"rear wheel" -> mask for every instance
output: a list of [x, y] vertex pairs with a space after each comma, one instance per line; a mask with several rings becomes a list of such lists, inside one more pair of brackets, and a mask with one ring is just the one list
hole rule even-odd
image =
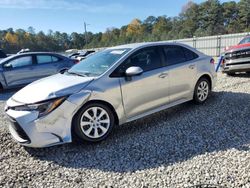
[[93, 103], [85, 106], [80, 110], [76, 116], [73, 121], [74, 131], [77, 136], [82, 140], [92, 142], [96, 142], [104, 140], [111, 132], [114, 126], [115, 121], [114, 120], [114, 116], [112, 111], [106, 106], [102, 104], [97, 103]]
[[229, 75], [227, 76], [235, 76], [235, 72], [229, 72], [225, 74]]
[[197, 83], [195, 87], [194, 96], [194, 98], [193, 99], [196, 104], [201, 104], [205, 102], [209, 96], [211, 88], [210, 90], [210, 83], [208, 79], [206, 78], [201, 78]]

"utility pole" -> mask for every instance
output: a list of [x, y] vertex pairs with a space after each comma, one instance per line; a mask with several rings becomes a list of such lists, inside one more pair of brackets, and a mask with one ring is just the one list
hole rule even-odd
[[86, 22], [84, 22], [84, 26], [85, 36], [85, 42], [87, 45], [87, 26]]
[[85, 39], [85, 44], [87, 47], [88, 40], [87, 27], [87, 25], [90, 25], [88, 24], [84, 21], [84, 25]]

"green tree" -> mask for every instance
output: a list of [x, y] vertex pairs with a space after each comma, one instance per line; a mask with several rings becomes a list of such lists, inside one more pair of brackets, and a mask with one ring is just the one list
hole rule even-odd
[[221, 4], [220, 4], [219, 0], [208, 0], [205, 2], [200, 4], [199, 9], [199, 13], [200, 13], [198, 18], [199, 18], [198, 26], [199, 26], [198, 30], [196, 32], [196, 36], [203, 36], [216, 35], [225, 33], [223, 21], [222, 8]]
[[232, 1], [228, 2], [226, 2], [222, 4], [223, 19], [224, 26], [227, 33], [233, 33], [240, 32], [239, 21], [239, 12], [238, 7], [236, 2]]
[[239, 4], [238, 2], [239, 13], [240, 25], [242, 30], [246, 31], [250, 31], [250, 0], [240, 0]]

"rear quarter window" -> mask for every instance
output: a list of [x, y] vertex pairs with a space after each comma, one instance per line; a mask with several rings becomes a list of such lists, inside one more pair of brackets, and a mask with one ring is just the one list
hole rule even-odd
[[52, 60], [53, 62], [57, 62], [61, 60], [57, 57], [55, 56], [52, 56]]
[[190, 61], [195, 59], [199, 57], [196, 53], [188, 49], [183, 47], [183, 50], [187, 61]]

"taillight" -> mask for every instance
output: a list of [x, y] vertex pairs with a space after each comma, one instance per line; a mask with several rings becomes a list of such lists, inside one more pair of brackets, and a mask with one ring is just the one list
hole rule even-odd
[[76, 64], [78, 64], [80, 61], [77, 59], [75, 59], [74, 62]]
[[215, 64], [215, 60], [212, 58], [210, 61], [211, 64]]

